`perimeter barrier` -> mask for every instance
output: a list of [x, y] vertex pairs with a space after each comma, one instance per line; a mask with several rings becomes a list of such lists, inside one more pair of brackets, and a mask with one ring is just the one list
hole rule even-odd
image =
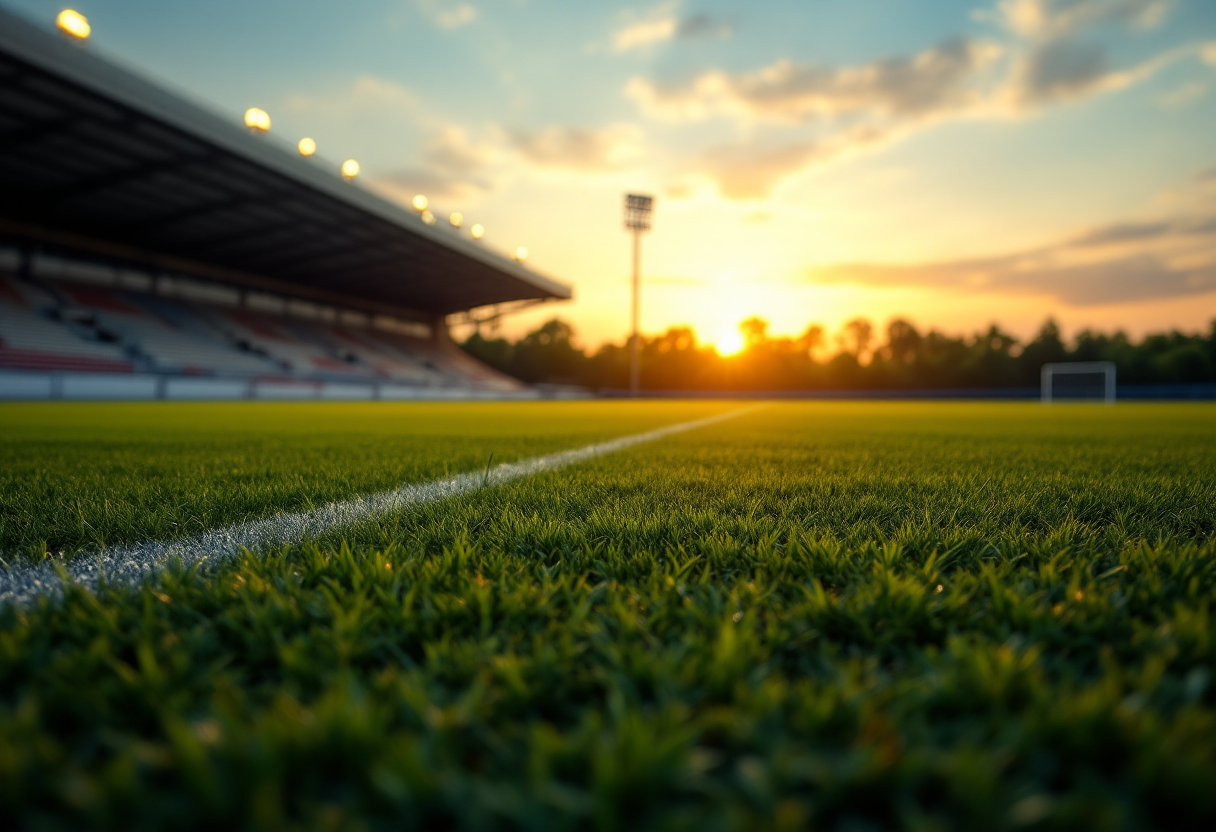
[[[1040, 399], [1040, 387], [984, 388], [898, 389], [830, 389], [745, 391], [723, 390], [640, 390], [639, 398], [675, 399], [804, 400], [1011, 400], [1036, 401]], [[1216, 401], [1216, 383], [1191, 383], [1187, 384], [1119, 384], [1116, 389], [1116, 399], [1128, 401]], [[627, 398], [633, 396], [627, 388], [608, 388], [598, 391], [602, 398]]]
[[[234, 400], [320, 401], [427, 400], [569, 400], [599, 397], [609, 399], [632, 397], [628, 389], [610, 388], [594, 391], [570, 385], [539, 385], [511, 391], [472, 388], [410, 385], [390, 382], [318, 381], [276, 379], [207, 377], [138, 373], [125, 374], [0, 370], [0, 400], [167, 400], [171, 401]], [[639, 399], [805, 400], [1039, 400], [1039, 387], [999, 388], [766, 390], [758, 391], [709, 390], [640, 390]], [[1216, 383], [1187, 384], [1117, 385], [1117, 401], [1216, 401]]]
[[0, 400], [187, 401], [261, 400], [272, 401], [527, 400], [588, 397], [587, 392], [578, 397], [569, 392], [526, 388], [519, 390], [497, 390], [455, 386], [449, 387], [410, 385], [388, 382], [350, 382], [180, 376], [136, 373], [124, 374], [0, 370]]

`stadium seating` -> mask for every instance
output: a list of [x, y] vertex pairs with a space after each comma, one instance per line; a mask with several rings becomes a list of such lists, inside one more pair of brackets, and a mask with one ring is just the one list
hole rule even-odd
[[253, 375], [275, 373], [280, 369], [275, 363], [261, 356], [244, 354], [235, 349], [217, 333], [207, 329], [195, 312], [182, 304], [148, 295], [87, 287], [62, 287], [58, 294], [80, 308], [90, 311], [100, 326], [130, 346], [132, 352], [140, 357], [145, 367], [153, 371], [191, 375]]
[[263, 356], [272, 361], [287, 375], [315, 378], [342, 379], [376, 377], [376, 373], [360, 356], [353, 354], [341, 354], [329, 348], [323, 341], [318, 325], [312, 322], [297, 321], [254, 312], [212, 308], [201, 311], [205, 319], [228, 339], [229, 343]]
[[62, 308], [52, 294], [39, 286], [0, 275], [0, 368], [10, 369], [115, 372], [131, 372], [135, 367], [122, 346], [91, 327], [87, 319], [52, 315]]
[[523, 389], [521, 384], [494, 371], [449, 345], [388, 330], [330, 323], [241, 308], [232, 308], [106, 286], [41, 278], [35, 280], [0, 274], [0, 369], [83, 372], [142, 372], [162, 375], [314, 383], [373, 382], [432, 389], [460, 389], [507, 393]]

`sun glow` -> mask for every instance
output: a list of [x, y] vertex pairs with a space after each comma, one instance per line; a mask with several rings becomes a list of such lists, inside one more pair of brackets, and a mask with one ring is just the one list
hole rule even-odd
[[737, 354], [743, 350], [745, 343], [742, 333], [736, 328], [730, 328], [724, 330], [718, 334], [713, 343], [718, 353], [723, 356], [729, 356]]

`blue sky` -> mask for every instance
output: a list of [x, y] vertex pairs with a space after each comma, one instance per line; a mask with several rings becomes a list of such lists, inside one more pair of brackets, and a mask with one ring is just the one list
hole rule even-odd
[[[860, 313], [880, 323], [896, 314], [955, 332], [979, 329], [994, 319], [1023, 335], [1052, 313], [1068, 327], [1199, 328], [1216, 315], [1216, 37], [1214, 0], [861, 0], [626, 3], [525, 0], [361, 0], [357, 2], [78, 0], [95, 29], [89, 46], [136, 67], [235, 119], [250, 105], [270, 111], [276, 137], [313, 136], [327, 160], [359, 159], [363, 184], [401, 201], [421, 191], [443, 212], [458, 209], [487, 226], [487, 243], [508, 251], [526, 244], [533, 266], [576, 285], [577, 301], [515, 320], [516, 329], [556, 311], [573, 322], [588, 343], [621, 336], [627, 323], [628, 244], [620, 225], [620, 198], [629, 189], [657, 195], [656, 229], [646, 241], [645, 329], [689, 323], [711, 341], [753, 313], [771, 321], [775, 331], [795, 333], [813, 321], [835, 326]], [[6, 6], [49, 26], [63, 2], [0, 0]]]

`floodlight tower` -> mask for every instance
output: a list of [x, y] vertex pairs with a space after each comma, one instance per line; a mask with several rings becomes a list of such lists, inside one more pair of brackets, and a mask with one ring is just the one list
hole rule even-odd
[[625, 198], [625, 227], [633, 233], [632, 315], [632, 320], [630, 352], [630, 390], [632, 396], [638, 397], [640, 384], [640, 347], [639, 324], [641, 256], [640, 241], [642, 232], [650, 230], [654, 199], [650, 196], [630, 194]]

